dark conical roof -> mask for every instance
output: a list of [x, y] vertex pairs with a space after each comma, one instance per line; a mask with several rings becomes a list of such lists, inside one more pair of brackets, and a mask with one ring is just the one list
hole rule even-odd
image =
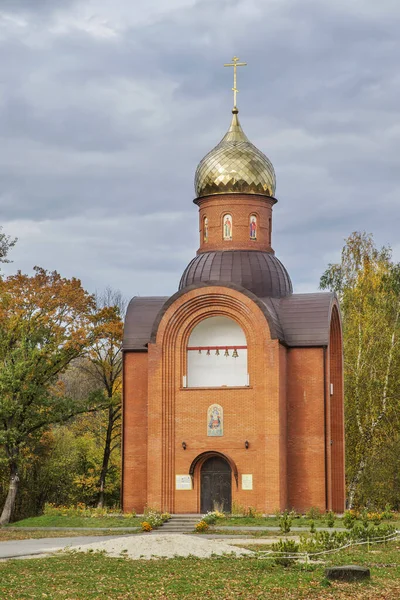
[[283, 264], [276, 258], [274, 254], [260, 251], [227, 250], [201, 253], [194, 258], [185, 269], [180, 282], [179, 290], [193, 284], [217, 281], [224, 283], [234, 283], [240, 285], [260, 297], [266, 297], [281, 298], [289, 295], [293, 292], [291, 280]]

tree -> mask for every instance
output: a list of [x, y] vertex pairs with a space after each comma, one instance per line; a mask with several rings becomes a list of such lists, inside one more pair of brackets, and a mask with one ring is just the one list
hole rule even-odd
[[11, 262], [7, 258], [8, 253], [11, 248], [16, 244], [17, 239], [12, 239], [8, 236], [2, 231], [2, 227], [0, 225], [0, 263], [6, 263]]
[[51, 424], [65, 421], [75, 414], [87, 410], [87, 402], [75, 402], [65, 395], [59, 376], [75, 358], [82, 355], [94, 343], [97, 334], [93, 316], [96, 300], [82, 288], [80, 280], [63, 278], [56, 272], [48, 272], [36, 266], [32, 277], [19, 273], [0, 280], [0, 446], [4, 451], [9, 471], [9, 481], [8, 492], [0, 519], [0, 525], [10, 521], [18, 490], [20, 453], [27, 441], [35, 436], [40, 436]]
[[385, 247], [377, 249], [370, 234], [355, 232], [347, 239], [343, 250], [340, 264], [331, 264], [321, 278], [320, 288], [335, 290], [340, 298], [343, 316], [345, 387], [345, 399], [348, 506], [353, 507], [365, 471], [385, 438], [388, 423], [393, 423], [400, 404], [400, 267], [392, 262], [390, 249]]
[[95, 316], [95, 321], [99, 334], [97, 339], [90, 349], [88, 356], [90, 364], [87, 368], [103, 391], [107, 422], [104, 443], [102, 465], [98, 483], [99, 492], [98, 497], [98, 507], [104, 507], [106, 481], [112, 452], [120, 446], [121, 400], [122, 382], [122, 342], [123, 328], [122, 315], [125, 311], [126, 304], [120, 292], [107, 288], [104, 293], [96, 296], [97, 312]]

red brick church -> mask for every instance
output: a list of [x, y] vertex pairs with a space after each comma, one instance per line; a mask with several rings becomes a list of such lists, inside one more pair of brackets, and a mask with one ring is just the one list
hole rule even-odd
[[215, 508], [230, 511], [233, 503], [267, 513], [288, 508], [304, 511], [310, 506], [342, 512], [345, 502], [342, 336], [338, 301], [333, 293], [294, 294], [288, 272], [276, 256], [272, 246], [272, 215], [275, 202], [275, 171], [268, 158], [249, 141], [241, 127], [235, 105], [230, 127], [220, 143], [200, 161], [195, 176], [196, 204], [199, 210], [200, 245], [196, 255], [183, 272], [178, 291], [171, 297], [137, 297], [132, 299], [127, 310], [124, 335], [123, 454], [123, 510], [142, 512], [146, 505], [173, 513], [199, 513]]

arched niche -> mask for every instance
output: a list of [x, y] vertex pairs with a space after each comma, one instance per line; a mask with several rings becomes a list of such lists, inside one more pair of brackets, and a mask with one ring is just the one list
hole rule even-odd
[[239, 325], [232, 319], [222, 316], [217, 316], [204, 319], [197, 324], [190, 334], [187, 349], [187, 387], [243, 387], [248, 385], [247, 344], [245, 333]]

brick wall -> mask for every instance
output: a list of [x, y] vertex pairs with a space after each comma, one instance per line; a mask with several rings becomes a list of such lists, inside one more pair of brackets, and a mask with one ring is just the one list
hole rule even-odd
[[[265, 196], [247, 194], [227, 194], [223, 195], [204, 197], [196, 201], [199, 205], [199, 221], [200, 247], [197, 253], [219, 250], [255, 250], [273, 252], [271, 244], [272, 214], [272, 207], [276, 200]], [[223, 240], [223, 216], [229, 213], [232, 217], [232, 240]], [[250, 215], [257, 215], [257, 240], [250, 240]], [[204, 217], [208, 218], [208, 241], [204, 242], [203, 235]]]

